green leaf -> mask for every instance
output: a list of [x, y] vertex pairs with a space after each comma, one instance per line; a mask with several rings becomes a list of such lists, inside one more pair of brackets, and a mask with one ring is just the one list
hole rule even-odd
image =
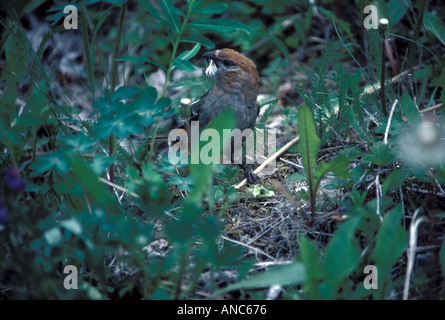
[[76, 156], [72, 154], [67, 152], [65, 156], [69, 162], [74, 174], [77, 178], [79, 183], [81, 183], [84, 189], [97, 203], [104, 208], [111, 210], [114, 208], [116, 208], [114, 199], [105, 184], [101, 183], [91, 167], [80, 156]]
[[380, 297], [384, 298], [388, 288], [388, 283], [391, 277], [391, 271], [393, 266], [398, 260], [402, 254], [406, 251], [408, 244], [408, 235], [406, 230], [401, 226], [401, 218], [403, 213], [401, 204], [399, 205], [386, 215], [380, 228], [377, 235], [375, 248], [372, 253], [371, 257], [375, 262], [378, 272], [378, 289], [380, 293]]
[[401, 169], [396, 169], [388, 175], [385, 179], [382, 185], [382, 194], [385, 195], [389, 192], [394, 190], [399, 187], [401, 183], [402, 183], [409, 173], [410, 172], [407, 172], [403, 173]]
[[315, 241], [310, 241], [306, 236], [302, 236], [300, 240], [300, 251], [305, 270], [306, 278], [305, 284], [308, 288], [307, 290], [311, 299], [316, 299], [319, 297], [318, 294], [319, 280], [323, 277], [322, 269], [320, 265], [319, 260], [320, 252], [316, 245]]
[[326, 251], [323, 263], [323, 268], [326, 280], [331, 288], [336, 289], [339, 283], [356, 269], [360, 259], [360, 251], [357, 240], [355, 238], [355, 234], [361, 221], [360, 217], [356, 218], [352, 218], [341, 225], [335, 233]]
[[199, 8], [195, 9], [192, 11], [204, 14], [221, 14], [225, 12], [227, 10], [228, 6], [226, 3], [214, 3], [210, 5], [202, 8]]
[[303, 173], [298, 173], [298, 172], [289, 176], [284, 180], [287, 182], [304, 181], [306, 181], [307, 178], [305, 174]]
[[5, 68], [2, 66], [0, 66], [2, 73], [0, 80], [6, 80], [8, 83], [8, 87], [3, 93], [1, 99], [5, 104], [13, 106], [15, 103], [17, 96], [16, 87], [16, 83], [23, 81], [27, 69], [28, 59], [28, 50], [22, 47], [18, 41], [11, 34], [7, 39], [5, 45], [5, 55], [6, 63]]
[[279, 285], [284, 286], [301, 284], [306, 280], [305, 269], [301, 263], [293, 262], [294, 263], [269, 268], [266, 272], [248, 277], [247, 279], [243, 280], [217, 291], [213, 295], [213, 297], [219, 296], [227, 292], [242, 289], [251, 289], [266, 288], [275, 285]]
[[[191, 164], [190, 167], [191, 172], [194, 177], [195, 181], [195, 185], [191, 193], [189, 193], [189, 200], [198, 203], [202, 198], [203, 194], [211, 180], [213, 172], [212, 165], [206, 165], [200, 162], [200, 149], [192, 146], [191, 151], [191, 157], [192, 163], [196, 163], [197, 160], [199, 164]], [[218, 132], [220, 137], [223, 137], [223, 130], [228, 129], [232, 130], [235, 125], [235, 114], [232, 108], [228, 108], [220, 113], [217, 118], [210, 122], [206, 128], [214, 129]], [[220, 146], [219, 155], [223, 154], [222, 152], [223, 148], [222, 143]], [[192, 140], [192, 144], [194, 143]]]
[[206, 37], [201, 35], [189, 35], [191, 36], [186, 36], [181, 39], [181, 42], [188, 42], [195, 43], [199, 43], [209, 49], [214, 49], [215, 47], [215, 43]]
[[324, 175], [328, 172], [334, 172], [337, 176], [342, 177], [346, 177], [348, 173], [349, 169], [347, 165], [349, 161], [348, 160], [344, 155], [339, 155], [332, 159], [328, 162], [321, 162], [317, 168], [315, 174], [316, 187], [317, 187]]
[[409, 95], [408, 90], [405, 90], [402, 95], [401, 104], [402, 110], [409, 122], [414, 125], [419, 125], [422, 121], [419, 111], [413, 101]]
[[56, 169], [59, 174], [63, 175], [67, 173], [69, 169], [69, 165], [68, 162], [63, 155], [64, 154], [58, 151], [40, 156], [35, 163], [31, 164], [30, 168], [36, 171], [35, 173], [38, 174], [48, 171], [52, 169]]
[[68, 146], [72, 148], [74, 153], [87, 153], [92, 151], [94, 145], [93, 144], [90, 136], [86, 136], [81, 132], [73, 136], [61, 136], [60, 139], [63, 142]]
[[423, 22], [426, 29], [432, 33], [441, 41], [444, 46], [445, 44], [445, 26], [444, 22], [437, 17], [432, 14], [426, 11], [423, 18]]
[[178, 32], [180, 31], [180, 22], [179, 17], [172, 3], [168, 0], [160, 0], [159, 3], [167, 19], [171, 24], [174, 27], [173, 31]]
[[173, 59], [172, 62], [173, 65], [179, 69], [185, 71], [189, 72], [193, 72], [195, 69], [194, 65], [190, 62], [186, 60]]
[[313, 119], [312, 113], [308, 106], [303, 105], [298, 114], [298, 127], [300, 136], [300, 140], [297, 149], [302, 157], [302, 161], [306, 174], [308, 184], [310, 189], [311, 195], [315, 192], [315, 176], [316, 156], [319, 149], [320, 144], [320, 140], [316, 133], [316, 131]]
[[407, 3], [405, 0], [390, 0], [388, 4], [388, 19], [390, 23], [390, 26], [393, 26], [397, 24], [406, 13], [408, 8]]
[[188, 23], [189, 27], [201, 30], [205, 30], [214, 32], [218, 33], [223, 32], [233, 32], [242, 31], [246, 33], [246, 34], [250, 34], [250, 28], [245, 24], [235, 20], [229, 19], [208, 19], [204, 20], [198, 20]]
[[384, 165], [382, 166], [388, 165], [395, 161], [396, 154], [395, 153], [388, 145], [386, 145], [381, 141], [372, 145], [368, 153], [363, 156], [362, 161], [365, 163], [372, 163], [376, 165]]
[[132, 97], [141, 92], [141, 89], [137, 87], [129, 87], [121, 86], [123, 87], [119, 87], [114, 93], [112, 97], [112, 102], [115, 102], [128, 99]]
[[181, 53], [176, 59], [181, 60], [189, 60], [195, 56], [199, 51], [201, 47], [201, 44], [197, 43], [196, 43], [194, 47], [190, 50], [187, 50]]

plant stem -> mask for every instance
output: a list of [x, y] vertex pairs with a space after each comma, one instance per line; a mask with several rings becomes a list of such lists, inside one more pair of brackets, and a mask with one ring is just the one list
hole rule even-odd
[[118, 56], [120, 47], [120, 43], [122, 32], [123, 26], [123, 22], [126, 9], [126, 3], [124, 3], [123, 5], [122, 3], [120, 17], [117, 31], [116, 40], [113, 56], [112, 72], [111, 85], [110, 89], [111, 93], [111, 97], [113, 94], [115, 89], [117, 77], [117, 62], [116, 60]]
[[[126, 3], [121, 5], [121, 10], [120, 17], [117, 32], [116, 41], [113, 55], [112, 72], [111, 76], [110, 97], [110, 103], [115, 90], [117, 75], [117, 63], [116, 59], [117, 59], [119, 53], [120, 43], [122, 33], [124, 17], [126, 9]], [[114, 152], [114, 148], [115, 132], [109, 138], [109, 156], [111, 157]], [[109, 177], [111, 182], [114, 182], [114, 163], [111, 163], [109, 169]], [[111, 186], [110, 188], [112, 191], [113, 189]]]
[[162, 92], [160, 96], [162, 98], [165, 94], [169, 80], [171, 72], [172, 72], [173, 68], [172, 60], [175, 59], [177, 51], [182, 35], [182, 34], [185, 29], [195, 1], [191, 0], [189, 5], [187, 9], [187, 11], [180, 29], [173, 43], [173, 46], [172, 53], [169, 65], [167, 72], [165, 81]]
[[[170, 76], [173, 69], [173, 65], [172, 60], [175, 59], [177, 51], [183, 32], [185, 29], [195, 1], [191, 0], [189, 5], [187, 11], [180, 29], [173, 43], [172, 53], [167, 71], [165, 80], [161, 94], [158, 98], [163, 98], [166, 92]], [[154, 143], [156, 136], [159, 124], [159, 120], [157, 120], [155, 124], [151, 141], [150, 146], [150, 153], [149, 160], [151, 163], [152, 159], [153, 151], [154, 147]]]
[[386, 39], [386, 36], [388, 21], [387, 19], [381, 19], [379, 29], [381, 36], [381, 86], [380, 93], [382, 105], [382, 109], [385, 116], [386, 117], [388, 117], [388, 112], [386, 106], [385, 85], [385, 73], [386, 51], [385, 43]]

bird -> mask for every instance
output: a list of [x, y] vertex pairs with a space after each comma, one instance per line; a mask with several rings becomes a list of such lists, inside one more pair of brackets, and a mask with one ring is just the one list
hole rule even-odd
[[204, 73], [209, 77], [214, 78], [214, 83], [210, 90], [192, 105], [191, 110], [191, 120], [198, 120], [201, 128], [206, 126], [222, 112], [228, 108], [232, 108], [235, 114], [235, 127], [242, 131], [247, 128], [252, 129], [255, 125], [260, 109], [257, 99], [259, 88], [259, 77], [257, 69], [252, 60], [240, 53], [232, 49], [225, 48], [218, 50], [210, 51], [203, 54], [202, 58], [206, 59], [208, 65]]
[[[260, 106], [257, 100], [259, 89], [259, 75], [255, 63], [250, 59], [244, 55], [232, 49], [226, 48], [206, 52], [202, 57], [207, 60], [207, 67], [205, 71], [206, 76], [214, 79], [214, 83], [208, 92], [192, 104], [190, 121], [194, 121], [198, 120], [200, 128], [207, 126], [208, 124], [225, 110], [230, 108], [234, 111], [235, 117], [235, 127], [241, 131], [254, 128], [260, 110]], [[258, 182], [258, 177], [242, 163], [239, 165], [244, 171], [249, 183], [253, 183]], [[233, 162], [234, 148], [234, 143], [232, 140], [232, 152], [231, 154]]]

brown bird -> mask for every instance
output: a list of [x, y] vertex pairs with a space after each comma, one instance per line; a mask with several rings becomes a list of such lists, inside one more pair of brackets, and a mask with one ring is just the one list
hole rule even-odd
[[[235, 114], [235, 128], [242, 130], [254, 128], [260, 107], [257, 101], [257, 97], [259, 90], [259, 76], [255, 64], [247, 57], [234, 50], [226, 48], [205, 53], [202, 57], [206, 59], [209, 64], [205, 72], [208, 77], [213, 77], [215, 81], [211, 89], [192, 105], [191, 112], [191, 120], [198, 120], [201, 128], [205, 127], [223, 111], [228, 108], [232, 108]], [[253, 183], [259, 180], [252, 171], [242, 164], [239, 164], [244, 171], [249, 183]], [[234, 159], [234, 143], [232, 139], [232, 160], [232, 164]]]
[[215, 78], [215, 82], [212, 88], [197, 101], [192, 106], [191, 112], [192, 116], [192, 120], [199, 120], [200, 128], [204, 127], [208, 124], [222, 112], [228, 108], [232, 108], [236, 116], [236, 120], [235, 127], [241, 130], [248, 128], [253, 129], [259, 112], [259, 103], [256, 101], [259, 89], [259, 76], [255, 64], [248, 58], [234, 50], [228, 48], [224, 49], [207, 52], [203, 56], [208, 62], [208, 66], [205, 72], [207, 76]]

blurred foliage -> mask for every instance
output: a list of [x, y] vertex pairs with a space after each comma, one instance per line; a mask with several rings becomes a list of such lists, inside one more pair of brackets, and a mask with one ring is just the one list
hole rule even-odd
[[[420, 110], [445, 101], [445, 77], [444, 6], [438, 1], [373, 1], [380, 15], [390, 20], [389, 45], [397, 61], [389, 63], [394, 76], [408, 70], [412, 77], [392, 83], [387, 75], [386, 96], [390, 106], [398, 99], [391, 117], [384, 116], [378, 91], [382, 60], [379, 31], [363, 29], [363, 8], [369, 2], [358, 0], [352, 4], [341, 0], [307, 1], [236, 1], [214, 2], [202, 0], [174, 1], [78, 0], [71, 3], [79, 8], [80, 29], [63, 30], [65, 0], [49, 4], [40, 1], [2, 1], [0, 133], [0, 299], [118, 299], [122, 298], [175, 299], [222, 297], [231, 291], [252, 292], [254, 298], [266, 298], [255, 289], [279, 285], [285, 288], [283, 298], [332, 299], [386, 299], [401, 282], [392, 272], [408, 247], [408, 223], [413, 212], [418, 209], [433, 222], [442, 220], [443, 204], [436, 197], [445, 183], [443, 111], [432, 130], [422, 128]], [[180, 97], [198, 98], [210, 85], [210, 81], [193, 74], [200, 52], [229, 46], [250, 55], [261, 71], [263, 93], [274, 101], [259, 123], [262, 128], [274, 111], [282, 112], [284, 132], [289, 135], [298, 127], [301, 142], [297, 147], [304, 169], [288, 178], [287, 182], [304, 180], [310, 189], [299, 194], [311, 202], [309, 225], [313, 225], [316, 215], [327, 207], [318, 200], [321, 178], [333, 173], [337, 188], [348, 196], [330, 200], [343, 213], [328, 245], [321, 247], [308, 236], [300, 235], [299, 254], [288, 264], [250, 275], [254, 261], [242, 258], [242, 247], [222, 241], [224, 211], [242, 197], [233, 187], [237, 174], [237, 168], [206, 165], [172, 166], [160, 146], [152, 143], [167, 121], [177, 115]], [[82, 37], [81, 64], [93, 111], [87, 119], [81, 116], [82, 109], [72, 104], [55, 79], [58, 73], [44, 63], [45, 47], [58, 33], [68, 38], [70, 31]], [[23, 24], [23, 17], [43, 10], [52, 29], [43, 38], [38, 49], [33, 47]], [[205, 294], [197, 290], [203, 286], [202, 274], [219, 275], [229, 268], [239, 271], [238, 281], [222, 288], [212, 281]], [[76, 265], [79, 271], [79, 290], [65, 290], [63, 284], [65, 265]], [[378, 290], [363, 289], [364, 266], [375, 265], [379, 269]], [[410, 188], [429, 190], [423, 204], [398, 196]], [[340, 151], [325, 161], [318, 160], [322, 147], [340, 146]], [[233, 126], [233, 114], [228, 113], [213, 123], [215, 129]], [[440, 242], [441, 279], [445, 279], [445, 249]], [[287, 95], [277, 92], [284, 82], [291, 84], [292, 92]], [[160, 87], [149, 76], [161, 71], [164, 77]], [[135, 136], [142, 137], [143, 143], [131, 143]], [[180, 72], [191, 75], [178, 79], [174, 76]], [[116, 172], [110, 184], [110, 171]]]

